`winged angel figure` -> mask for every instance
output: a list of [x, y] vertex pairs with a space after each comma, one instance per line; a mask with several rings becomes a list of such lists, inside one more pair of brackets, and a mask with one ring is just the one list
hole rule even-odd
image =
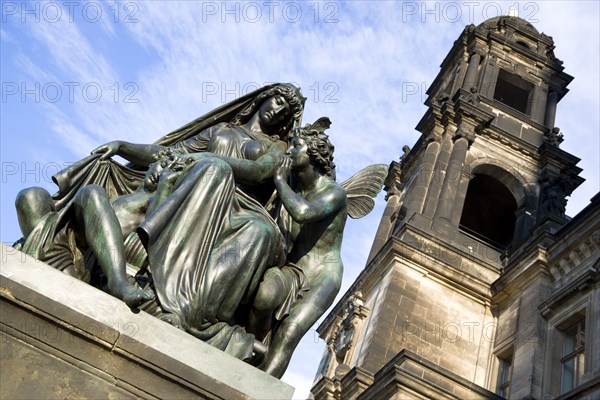
[[[268, 269], [260, 286], [251, 312], [247, 329], [255, 334], [258, 340], [269, 343], [268, 349], [260, 368], [277, 377], [281, 377], [285, 371], [295, 348], [303, 336], [334, 301], [342, 282], [343, 266], [340, 254], [343, 232], [348, 215], [353, 218], [362, 218], [374, 208], [373, 198], [380, 192], [388, 169], [386, 165], [372, 165], [365, 168], [340, 185], [335, 180], [334, 147], [324, 132], [332, 124], [328, 118], [322, 117], [313, 124], [294, 131], [289, 139], [289, 146], [286, 155], [281, 158], [274, 177], [275, 185], [287, 214], [287, 228], [291, 243], [285, 267]], [[293, 184], [288, 183], [290, 177]]]

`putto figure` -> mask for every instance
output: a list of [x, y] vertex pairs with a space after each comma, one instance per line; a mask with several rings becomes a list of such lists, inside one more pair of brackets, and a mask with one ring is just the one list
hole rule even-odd
[[[269, 338], [270, 346], [260, 368], [277, 377], [281, 377], [288, 365], [294, 350], [304, 335], [333, 302], [341, 286], [343, 271], [341, 248], [343, 233], [350, 206], [353, 217], [360, 218], [373, 208], [372, 197], [376, 196], [387, 173], [387, 165], [377, 165], [367, 168], [340, 185], [335, 180], [334, 147], [324, 132], [332, 123], [325, 116], [313, 124], [294, 131], [289, 140], [289, 147], [286, 156], [282, 156], [274, 178], [277, 191], [291, 220], [288, 226], [292, 244], [284, 267], [269, 269], [261, 283], [251, 314], [249, 329], [261, 340]], [[272, 317], [278, 322], [270, 332]], [[359, 211], [359, 203], [365, 203], [366, 208]], [[287, 182], [292, 172], [292, 183]]]

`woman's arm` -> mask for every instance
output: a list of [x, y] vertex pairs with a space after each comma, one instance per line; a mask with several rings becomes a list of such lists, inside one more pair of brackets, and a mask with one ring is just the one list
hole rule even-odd
[[96, 148], [90, 153], [95, 154], [101, 154], [101, 159], [108, 159], [114, 155], [118, 155], [136, 164], [143, 166], [148, 166], [155, 161], [153, 155], [158, 153], [162, 150], [167, 149], [163, 146], [154, 144], [136, 144], [123, 141], [113, 141]]
[[233, 158], [211, 154], [209, 155], [220, 159], [228, 163], [232, 169], [235, 181], [242, 184], [255, 185], [265, 182], [273, 178], [279, 158], [283, 155], [282, 149], [275, 145], [271, 146], [267, 152], [256, 160], [252, 160]]

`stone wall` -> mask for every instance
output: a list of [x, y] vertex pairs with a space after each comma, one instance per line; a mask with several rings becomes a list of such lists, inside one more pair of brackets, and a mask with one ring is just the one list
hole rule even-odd
[[8, 399], [90, 398], [150, 398], [267, 399], [287, 399], [292, 398], [293, 388], [269, 375], [208, 345], [184, 332], [143, 312], [135, 314], [121, 301], [11, 248], [2, 245], [0, 275], [0, 358], [2, 365], [0, 372], [0, 397]]

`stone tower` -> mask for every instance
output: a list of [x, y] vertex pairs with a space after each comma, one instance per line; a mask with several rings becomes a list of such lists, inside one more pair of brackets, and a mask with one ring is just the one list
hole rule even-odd
[[[553, 40], [519, 17], [502, 16], [465, 28], [442, 63], [440, 72], [428, 90], [427, 111], [416, 127], [422, 137], [398, 162], [392, 162], [386, 183], [387, 203], [366, 268], [318, 329], [327, 345], [313, 390], [316, 399], [391, 398], [396, 395], [406, 398], [540, 398], [583, 389], [600, 394], [600, 356], [598, 267], [600, 226], [600, 195], [574, 220], [565, 216], [566, 197], [582, 182], [577, 158], [558, 148], [563, 138], [554, 123], [557, 106], [572, 78], [563, 71], [562, 62], [554, 56]], [[587, 359], [571, 373], [574, 383], [569, 386], [570, 365], [581, 361], [562, 352], [567, 330], [575, 328], [577, 341], [588, 332], [585, 342]], [[573, 293], [573, 280], [578, 280], [583, 292], [576, 308], [565, 296]]]

